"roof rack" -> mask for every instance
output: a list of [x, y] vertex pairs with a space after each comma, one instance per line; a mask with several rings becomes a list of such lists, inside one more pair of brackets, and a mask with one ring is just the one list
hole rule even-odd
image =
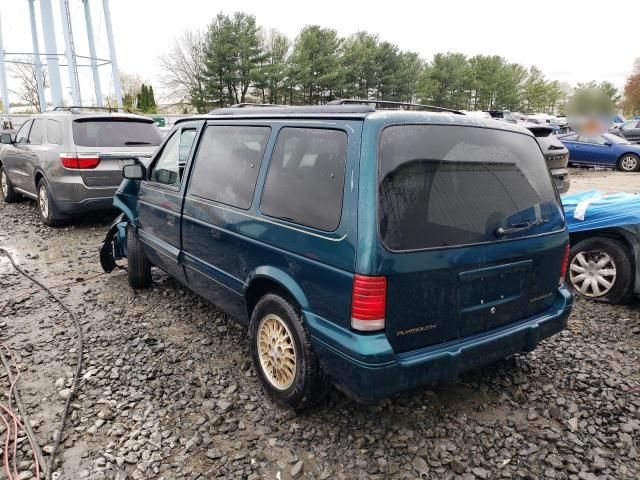
[[288, 105], [265, 103], [264, 103], [242, 102], [244, 103], [240, 103], [234, 104], [228, 107], [229, 108], [235, 108], [256, 107], [287, 107], [290, 105]]
[[354, 104], [373, 105], [385, 107], [393, 107], [400, 108], [404, 107], [408, 109], [412, 108], [440, 112], [446, 112], [463, 115], [465, 114], [458, 110], [423, 104], [418, 104], [414, 103], [393, 101], [377, 100], [347, 99], [337, 99], [328, 103], [328, 105], [345, 105]]
[[107, 111], [112, 113], [119, 112], [132, 113], [129, 108], [113, 107], [108, 107], [86, 106], [56, 106], [52, 111], [67, 111], [72, 112], [81, 110], [100, 111]]

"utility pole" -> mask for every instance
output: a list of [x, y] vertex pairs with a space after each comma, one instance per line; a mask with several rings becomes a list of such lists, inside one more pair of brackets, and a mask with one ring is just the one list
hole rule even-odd
[[8, 90], [6, 73], [5, 66], [5, 55], [2, 36], [2, 32], [1, 19], [0, 22], [0, 94], [2, 101], [4, 114], [9, 114], [9, 105]]
[[89, 0], [83, 0], [85, 19], [87, 33], [89, 50], [91, 59], [90, 60], [94, 83], [96, 102], [97, 107], [103, 107], [103, 101], [101, 89], [100, 78], [97, 64], [95, 43], [91, 15]]
[[65, 43], [65, 49], [70, 87], [73, 105], [81, 106], [80, 85], [79, 87], [78, 73], [71, 21], [68, 0], [59, 0], [60, 10], [63, 27], [63, 31]]
[[35, 0], [28, 0], [30, 17], [31, 32], [34, 56], [34, 62], [39, 102], [40, 106], [40, 111], [43, 112], [46, 110], [46, 104], [44, 88], [43, 68], [40, 56], [35, 10]]
[[40, 0], [41, 14], [45, 44], [45, 56], [47, 61], [50, 83], [51, 96], [53, 107], [61, 106], [63, 99], [58, 57], [57, 47], [55, 35], [54, 22], [51, 4], [51, 0]]
[[109, 0], [103, 0], [103, 8], [105, 20], [106, 31], [108, 39], [112, 71], [113, 85], [118, 107], [122, 108], [123, 106], [121, 88], [114, 41], [109, 6]]

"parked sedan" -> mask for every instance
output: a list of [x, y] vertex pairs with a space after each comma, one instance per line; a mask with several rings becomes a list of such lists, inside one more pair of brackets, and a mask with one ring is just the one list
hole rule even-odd
[[558, 137], [562, 143], [566, 146], [569, 151], [569, 163], [579, 165], [602, 166], [614, 168], [628, 172], [634, 172], [640, 170], [640, 145], [633, 145], [627, 140], [618, 136], [607, 133], [600, 135], [587, 136], [573, 133], [566, 135], [562, 135]]
[[624, 138], [628, 140], [632, 143], [640, 143], [640, 120], [632, 120], [634, 121], [629, 121], [609, 132], [612, 134]]

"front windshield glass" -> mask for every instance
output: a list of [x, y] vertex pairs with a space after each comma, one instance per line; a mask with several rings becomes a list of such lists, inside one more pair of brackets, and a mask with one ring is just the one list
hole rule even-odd
[[630, 142], [624, 138], [620, 137], [616, 135], [608, 134], [604, 134], [603, 137], [607, 140], [615, 144], [629, 144], [632, 142]]

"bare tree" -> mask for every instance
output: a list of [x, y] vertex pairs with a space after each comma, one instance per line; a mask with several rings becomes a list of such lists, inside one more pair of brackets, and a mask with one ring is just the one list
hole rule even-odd
[[121, 71], [120, 76], [121, 91], [123, 100], [123, 106], [126, 108], [136, 107], [138, 93], [140, 93], [143, 82], [142, 78], [137, 74], [131, 74]]
[[[12, 77], [20, 83], [16, 90], [9, 90], [22, 101], [32, 106], [37, 112], [41, 112], [38, 92], [37, 71], [32, 58], [20, 58], [10, 65], [9, 69]], [[47, 80], [46, 71], [43, 70], [43, 87], [47, 88]]]
[[169, 52], [159, 58], [159, 62], [166, 73], [161, 83], [165, 89], [170, 92], [170, 97], [177, 103], [186, 103], [192, 105], [200, 114], [209, 110], [210, 104], [207, 99], [204, 77], [205, 62], [204, 57], [204, 34], [199, 31], [185, 31], [180, 37], [175, 40]]

